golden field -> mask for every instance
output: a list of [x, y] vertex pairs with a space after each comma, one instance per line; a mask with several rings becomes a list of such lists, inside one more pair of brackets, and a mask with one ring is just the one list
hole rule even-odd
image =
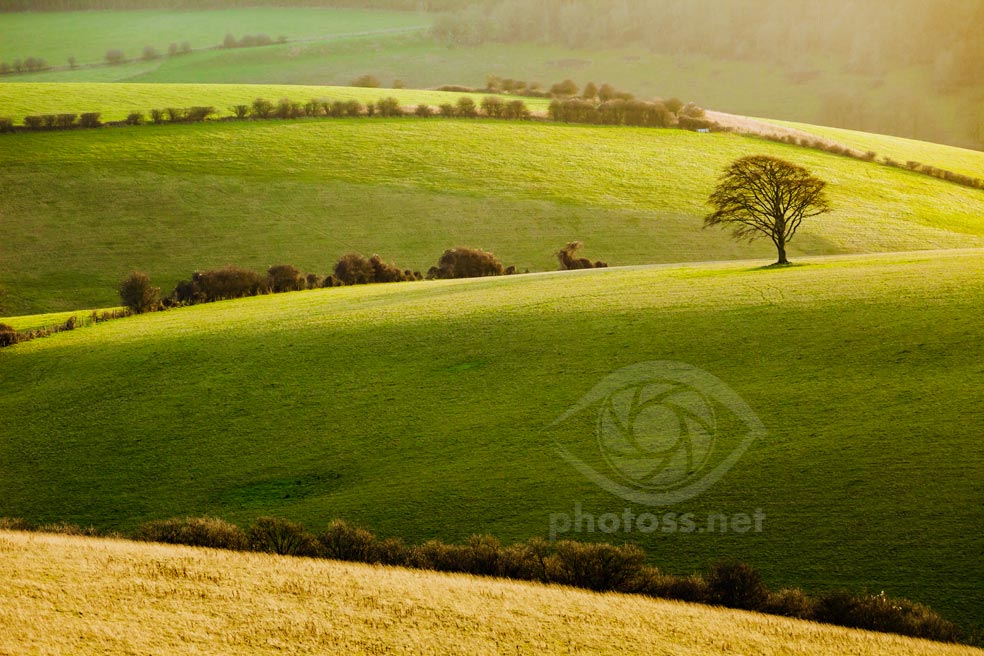
[[337, 562], [49, 534], [0, 531], [0, 654], [233, 654], [416, 653], [705, 654], [982, 654], [980, 650], [744, 612], [615, 594], [600, 594], [560, 587]]

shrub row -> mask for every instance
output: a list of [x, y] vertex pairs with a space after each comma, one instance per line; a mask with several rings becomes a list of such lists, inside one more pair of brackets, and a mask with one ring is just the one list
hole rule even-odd
[[0, 62], [0, 76], [22, 73], [26, 73], [50, 70], [51, 66], [43, 58], [33, 57], [28, 57], [25, 59], [15, 59], [12, 63]]
[[[798, 589], [769, 590], [758, 571], [746, 563], [730, 560], [714, 563], [706, 575], [675, 576], [645, 564], [645, 553], [636, 546], [570, 541], [549, 542], [539, 537], [507, 546], [491, 535], [474, 535], [463, 544], [448, 544], [434, 539], [418, 545], [408, 545], [398, 538], [378, 539], [373, 533], [336, 518], [318, 535], [299, 524], [275, 517], [259, 517], [246, 530], [220, 519], [208, 517], [157, 520], [141, 525], [132, 536], [136, 540], [327, 559], [561, 584], [600, 592], [611, 591], [748, 610], [850, 627], [950, 642], [961, 639], [958, 628], [927, 607], [904, 599], [895, 599], [883, 594], [855, 594], [840, 590], [812, 596]], [[74, 534], [95, 534], [94, 529], [83, 529], [65, 524], [54, 524], [37, 530]], [[0, 519], [0, 530], [32, 530], [31, 526], [20, 520]]]
[[[25, 116], [23, 121], [25, 130], [48, 130], [82, 128], [97, 128], [102, 126], [100, 119], [101, 114], [97, 112], [79, 114], [72, 113], [35, 115]], [[7, 119], [0, 119], [6, 126], [2, 131], [12, 131], [13, 127], [11, 122]]]
[[[879, 162], [879, 155], [873, 151], [861, 152], [839, 144], [829, 142], [819, 139], [789, 135], [780, 135], [765, 133], [752, 133], [756, 136], [775, 142], [815, 149], [834, 154], [870, 162]], [[879, 163], [896, 168], [904, 169], [971, 188], [984, 189], [984, 179], [943, 169], [915, 161], [900, 162], [889, 157], [882, 157]]]
[[602, 102], [580, 98], [572, 98], [563, 100], [553, 99], [547, 112], [551, 119], [558, 122], [612, 125], [624, 125], [661, 128], [678, 127], [691, 130], [706, 129], [721, 129], [716, 124], [703, 118], [703, 110], [695, 105], [688, 105], [681, 108], [677, 114], [664, 101], [647, 101], [615, 99]]
[[221, 45], [222, 48], [228, 49], [258, 47], [271, 45], [275, 43], [280, 44], [287, 43], [288, 39], [286, 36], [282, 35], [275, 40], [266, 34], [246, 35], [238, 39], [231, 33], [227, 33]]
[[94, 311], [87, 317], [80, 318], [76, 315], [70, 316], [65, 322], [50, 326], [22, 331], [18, 331], [8, 324], [0, 323], [0, 348], [10, 346], [59, 333], [73, 330], [81, 327], [127, 316], [131, 313], [125, 308], [120, 310]]

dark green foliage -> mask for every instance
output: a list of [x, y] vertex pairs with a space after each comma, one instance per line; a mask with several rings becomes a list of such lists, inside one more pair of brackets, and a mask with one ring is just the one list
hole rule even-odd
[[0, 117], [0, 133], [11, 132], [14, 130], [14, 123], [12, 119], [8, 117]]
[[249, 546], [245, 532], [237, 526], [220, 519], [211, 517], [188, 517], [151, 521], [140, 526], [133, 535], [137, 540], [232, 550], [245, 550]]
[[358, 117], [362, 115], [363, 111], [363, 106], [359, 101], [355, 100], [350, 100], [345, 102], [345, 112], [346, 116], [353, 117]]
[[129, 113], [124, 122], [128, 125], [139, 125], [143, 124], [145, 118], [142, 112], [137, 111]]
[[275, 293], [279, 293], [293, 291], [298, 291], [307, 288], [307, 281], [300, 271], [295, 266], [288, 264], [270, 266], [268, 270], [268, 284], [270, 289]]
[[324, 114], [324, 101], [316, 99], [311, 99], [303, 105], [304, 114], [309, 117], [316, 117]]
[[166, 120], [166, 112], [162, 109], [151, 109], [150, 112], [150, 116], [153, 123], [158, 125], [164, 123]]
[[724, 561], [713, 564], [707, 578], [709, 599], [713, 603], [735, 608], [750, 610], [758, 610], [765, 605], [769, 597], [769, 591], [763, 582], [758, 571], [748, 564], [735, 561]]
[[514, 120], [524, 120], [530, 118], [531, 114], [525, 103], [521, 100], [512, 100], [506, 103], [502, 113], [503, 118]]
[[350, 253], [342, 256], [334, 266], [334, 276], [345, 285], [366, 284], [374, 282], [374, 270], [370, 261], [360, 254], [354, 253]]
[[440, 105], [439, 110], [440, 116], [446, 118], [453, 118], [456, 114], [456, 110], [454, 105], [449, 103], [445, 103]]
[[237, 119], [245, 119], [249, 115], [250, 109], [249, 105], [242, 104], [238, 104], [231, 107], [230, 110]]
[[254, 551], [294, 556], [316, 557], [321, 554], [321, 548], [317, 539], [309, 533], [299, 524], [278, 518], [268, 517], [260, 517], [249, 528], [246, 534], [249, 546]]
[[119, 285], [119, 295], [124, 306], [128, 308], [135, 313], [142, 313], [155, 309], [160, 302], [160, 288], [151, 285], [149, 277], [144, 272], [134, 271]]
[[187, 109], [185, 115], [188, 122], [201, 122], [206, 120], [217, 113], [216, 108], [209, 106], [194, 106]]
[[184, 122], [187, 118], [187, 113], [189, 111], [185, 108], [169, 107], [164, 109], [168, 121], [175, 123]]
[[78, 115], [73, 113], [57, 114], [55, 127], [62, 129], [71, 128], [76, 126], [76, 122]]
[[283, 98], [278, 103], [274, 111], [274, 115], [278, 118], [285, 119], [293, 119], [298, 118], [304, 115], [304, 109], [301, 103], [293, 101], [288, 98]]
[[551, 544], [542, 538], [532, 538], [526, 542], [511, 545], [502, 549], [499, 559], [500, 563], [500, 575], [509, 578], [542, 582], [547, 580], [547, 559], [552, 550]]
[[254, 271], [233, 266], [226, 266], [224, 268], [194, 273], [191, 281], [182, 281], [177, 284], [172, 294], [174, 301], [180, 303], [194, 303], [219, 301], [257, 295], [268, 291], [267, 280]]
[[418, 117], [423, 118], [429, 118], [434, 115], [434, 111], [429, 105], [425, 104], [421, 104], [416, 107], [414, 114]]
[[768, 598], [762, 606], [761, 611], [766, 613], [809, 620], [815, 618], [816, 601], [800, 589], [796, 588], [785, 588], [775, 592], [770, 593]]

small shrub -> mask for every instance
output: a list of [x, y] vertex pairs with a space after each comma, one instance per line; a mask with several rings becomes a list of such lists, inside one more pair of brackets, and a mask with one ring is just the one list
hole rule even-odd
[[190, 122], [201, 122], [218, 113], [215, 107], [207, 106], [193, 106], [188, 109], [186, 113], [186, 120]]
[[456, 278], [466, 278], [503, 275], [504, 271], [502, 263], [493, 254], [477, 249], [459, 247], [446, 250], [439, 259], [438, 265], [429, 271], [428, 277], [445, 279]]
[[124, 306], [137, 314], [153, 310], [158, 304], [160, 300], [160, 288], [151, 285], [149, 277], [144, 272], [134, 271], [119, 285], [119, 295]]
[[130, 112], [124, 122], [128, 125], [141, 125], [144, 121], [145, 118], [143, 113], [138, 111]]
[[152, 109], [150, 112], [151, 121], [155, 124], [163, 124], [166, 120], [166, 112], [162, 109]]
[[150, 61], [160, 59], [161, 56], [158, 50], [154, 47], [149, 45], [143, 48], [141, 58], [145, 61]]
[[0, 323], [0, 347], [4, 347], [11, 346], [18, 343], [20, 341], [20, 337], [17, 331], [11, 326], [4, 323]]
[[255, 118], [265, 119], [269, 118], [273, 115], [274, 107], [272, 102], [263, 98], [257, 98], [252, 102], [251, 109], [251, 115]]
[[0, 133], [13, 132], [14, 130], [14, 123], [12, 119], [8, 117], [0, 117]]
[[376, 112], [383, 117], [395, 117], [402, 116], [403, 112], [398, 100], [392, 97], [387, 97], [376, 102]]
[[358, 77], [351, 81], [350, 86], [368, 88], [376, 88], [380, 87], [380, 82], [378, 78], [372, 75], [366, 74]]
[[323, 115], [323, 101], [315, 99], [311, 99], [303, 105], [304, 114], [309, 117], [315, 117]]
[[421, 569], [446, 572], [467, 572], [468, 557], [465, 548], [459, 545], [447, 544], [437, 540], [431, 540], [413, 548], [410, 560], [412, 566]]
[[521, 100], [510, 100], [504, 107], [502, 116], [507, 119], [514, 120], [522, 120], [529, 119], [531, 114], [525, 103]]
[[500, 572], [504, 577], [543, 582], [547, 580], [547, 559], [552, 550], [550, 543], [541, 538], [532, 538], [526, 542], [512, 545], [503, 549], [500, 558]]
[[325, 288], [338, 287], [346, 285], [342, 280], [334, 275], [330, 274], [326, 276], [322, 282], [322, 287]]
[[223, 268], [194, 273], [191, 283], [191, 298], [210, 302], [252, 296], [268, 292], [267, 280], [254, 271], [234, 266], [227, 266]]
[[123, 63], [126, 61], [125, 56], [122, 50], [116, 49], [111, 49], [106, 52], [104, 57], [107, 63], [111, 65], [118, 65]]
[[372, 268], [372, 282], [382, 283], [401, 282], [408, 280], [406, 274], [395, 265], [384, 262], [379, 255], [374, 254], [369, 261]]
[[579, 241], [570, 242], [556, 253], [556, 255], [560, 264], [561, 270], [574, 270], [598, 268], [604, 268], [608, 266], [606, 262], [600, 261], [593, 262], [586, 258], [579, 258], [575, 257], [576, 251], [583, 247], [583, 243]]
[[303, 275], [295, 266], [286, 264], [272, 266], [268, 270], [268, 282], [270, 289], [275, 293], [304, 290], [307, 286], [307, 282]]
[[411, 560], [411, 550], [405, 545], [403, 541], [397, 538], [388, 538], [381, 541], [376, 541], [373, 545], [373, 551], [372, 562], [376, 562], [381, 564], [395, 566], [406, 566], [410, 564]]
[[429, 105], [425, 104], [421, 104], [416, 107], [415, 112], [415, 116], [422, 118], [429, 118], [434, 115], [434, 111]]
[[315, 557], [320, 555], [320, 546], [318, 540], [299, 524], [282, 519], [270, 517], [260, 517], [249, 528], [246, 534], [249, 546], [254, 551], [284, 555]]
[[43, 120], [41, 116], [37, 115], [29, 115], [24, 117], [23, 122], [25, 128], [29, 130], [40, 130], [43, 124]]
[[329, 525], [325, 532], [318, 536], [323, 555], [328, 558], [345, 561], [369, 563], [376, 561], [375, 536], [367, 530], [355, 527], [342, 520], [334, 520]]
[[250, 109], [250, 105], [240, 104], [230, 106], [230, 110], [237, 119], [245, 119], [249, 115]]
[[187, 111], [185, 108], [169, 107], [164, 110], [169, 121], [173, 123], [176, 123], [185, 121], [187, 117]]
[[487, 117], [492, 118], [502, 118], [504, 111], [504, 103], [500, 98], [493, 96], [487, 96], [482, 99], [481, 105], [482, 110]]
[[445, 118], [450, 118], [454, 117], [456, 113], [454, 105], [449, 103], [444, 103], [439, 106], [439, 115]]
[[278, 103], [274, 112], [275, 116], [282, 119], [293, 119], [298, 118], [304, 115], [303, 105], [299, 102], [293, 101], [288, 98], [283, 98]]
[[769, 590], [762, 580], [760, 573], [750, 565], [736, 561], [723, 561], [713, 565], [707, 578], [708, 590], [711, 602], [728, 607], [749, 610], [758, 610], [765, 605], [769, 597]]
[[350, 117], [358, 117], [362, 115], [363, 111], [363, 106], [359, 101], [355, 100], [350, 100], [345, 102], [345, 114]]
[[18, 518], [0, 517], [0, 530], [11, 531], [28, 531], [32, 530], [32, 525], [25, 520]]
[[323, 284], [323, 279], [318, 274], [310, 273], [305, 277], [306, 289], [311, 290], [321, 288]]
[[152, 521], [141, 525], [134, 534], [135, 539], [145, 541], [234, 550], [245, 550], [248, 546], [246, 535], [242, 529], [235, 525], [220, 519], [211, 517], [187, 517]]
[[56, 128], [65, 129], [75, 127], [78, 115], [73, 113], [57, 114], [56, 121]]
[[459, 98], [456, 105], [456, 115], [463, 118], [475, 118], [478, 114], [475, 102], [471, 97], [464, 96]]
[[868, 594], [856, 595], [843, 591], [835, 591], [822, 595], [816, 602], [815, 621], [874, 631], [886, 632], [947, 642], [958, 641], [960, 633], [957, 627], [926, 607], [905, 599], [893, 599], [882, 593], [875, 595]]

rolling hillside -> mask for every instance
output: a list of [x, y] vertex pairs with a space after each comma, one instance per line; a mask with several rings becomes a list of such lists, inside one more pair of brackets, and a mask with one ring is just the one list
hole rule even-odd
[[[8, 290], [8, 315], [114, 305], [116, 283], [133, 268], [145, 270], [166, 290], [195, 270], [231, 263], [261, 269], [284, 261], [324, 275], [344, 252], [377, 253], [405, 267], [426, 270], [446, 247], [464, 245], [486, 248], [522, 270], [553, 270], [555, 249], [574, 238], [587, 242], [588, 254], [619, 265], [774, 256], [768, 244], [735, 244], [725, 232], [701, 230], [705, 201], [723, 167], [737, 156], [762, 153], [794, 160], [829, 182], [835, 212], [804, 227], [791, 246], [793, 255], [984, 246], [984, 193], [889, 167], [729, 134], [696, 134], [682, 131], [432, 119], [322, 119], [164, 126], [2, 136], [0, 140], [2, 208], [7, 251], [0, 263], [0, 281]], [[247, 101], [265, 91], [274, 99], [279, 89], [247, 87], [65, 86], [4, 85], [6, 107], [62, 102], [61, 109], [92, 107], [130, 111], [122, 102], [185, 101], [182, 105]], [[378, 99], [380, 90], [347, 90]]]
[[[0, 651], [76, 655], [120, 653], [200, 654], [218, 649], [227, 654], [322, 654], [326, 652], [413, 654], [546, 654], [579, 652], [601, 654], [669, 653], [708, 656], [741, 653], [753, 655], [849, 653], [870, 656], [904, 653], [916, 656], [972, 656], [980, 650], [741, 612], [610, 594], [595, 594], [563, 588], [332, 562], [92, 539], [0, 532], [0, 618], [5, 628], [0, 638]], [[35, 574], [42, 566], [47, 576], [39, 582]]]
[[927, 603], [955, 621], [972, 624], [981, 616], [981, 481], [984, 467], [977, 444], [984, 419], [979, 402], [984, 258], [978, 250], [822, 259], [784, 270], [764, 270], [746, 263], [608, 270], [470, 281], [428, 282], [321, 290], [199, 306], [111, 322], [0, 350], [0, 515], [126, 528], [155, 517], [214, 514], [242, 523], [262, 514], [286, 516], [316, 527], [337, 516], [416, 542], [435, 536], [452, 542], [485, 531], [508, 541], [547, 534], [554, 513], [620, 513], [628, 503], [591, 484], [558, 455], [557, 439], [583, 458], [599, 457], [590, 417], [567, 434], [546, 428], [612, 371], [646, 360], [677, 360], [707, 370], [732, 387], [758, 415], [768, 431], [718, 484], [674, 512], [767, 514], [762, 533], [574, 534], [570, 537], [638, 541], [667, 572], [688, 573], [729, 555], [757, 565], [772, 585], [881, 590]]

